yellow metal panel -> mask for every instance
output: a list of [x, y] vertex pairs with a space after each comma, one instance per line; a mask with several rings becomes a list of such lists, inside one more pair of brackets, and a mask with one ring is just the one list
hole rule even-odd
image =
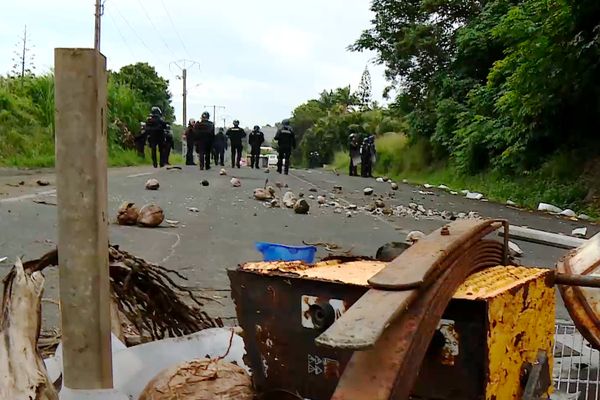
[[[550, 270], [536, 270], [524, 271], [520, 267], [515, 278], [520, 284], [509, 283], [510, 288], [502, 290], [496, 288], [483, 297], [487, 303], [488, 315], [488, 380], [486, 384], [486, 400], [518, 399], [522, 396], [521, 375], [524, 362], [535, 362], [538, 350], [545, 350], [549, 358], [549, 365], [553, 366], [553, 356], [552, 352], [554, 337], [555, 299], [555, 291], [549, 280]], [[529, 275], [528, 279], [521, 275]], [[499, 282], [500, 287], [505, 284]]]
[[509, 266], [499, 266], [490, 268], [472, 274], [455, 293], [454, 298], [472, 300], [482, 300], [492, 298], [506, 291], [517, 287], [521, 287], [524, 283], [537, 279], [542, 276], [547, 276], [549, 270], [543, 269]]

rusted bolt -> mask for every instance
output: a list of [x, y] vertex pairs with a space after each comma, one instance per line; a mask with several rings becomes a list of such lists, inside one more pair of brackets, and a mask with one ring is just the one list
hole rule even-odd
[[445, 225], [447, 226], [442, 227], [441, 232], [440, 232], [442, 236], [448, 236], [450, 235], [449, 226]]

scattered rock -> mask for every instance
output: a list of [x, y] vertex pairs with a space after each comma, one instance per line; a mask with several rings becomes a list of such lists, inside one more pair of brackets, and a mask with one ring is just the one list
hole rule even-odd
[[354, 204], [349, 204], [347, 207], [348, 210], [357, 210], [358, 208], [358, 206]]
[[388, 262], [392, 261], [402, 254], [406, 249], [410, 247], [410, 244], [405, 242], [390, 242], [381, 247], [377, 250], [376, 257], [378, 261]]
[[399, 189], [399, 187], [397, 183], [393, 182], [391, 184], [391, 189], [394, 190], [394, 191]]
[[284, 185], [284, 188], [288, 188], [289, 186], [286, 182]]
[[457, 214], [457, 218], [460, 219], [465, 219], [467, 218], [467, 214], [463, 212], [461, 212]]
[[230, 182], [233, 187], [241, 187], [241, 182], [237, 177], [236, 179], [235, 177], [231, 179]]
[[479, 219], [480, 217], [479, 213], [472, 211], [468, 213], [467, 216], [468, 219]]
[[376, 210], [377, 208], [377, 206], [373, 203], [371, 203], [364, 207], [364, 209], [368, 212], [372, 212]]
[[140, 209], [138, 219], [138, 224], [145, 227], [155, 227], [161, 224], [165, 220], [164, 212], [161, 207], [155, 204], [147, 204]]
[[139, 212], [137, 208], [133, 202], [125, 202], [121, 204], [118, 210], [117, 221], [119, 225], [134, 225], [137, 223]]
[[518, 245], [511, 241], [510, 240], [508, 244], [509, 246], [509, 252], [510, 256], [520, 258], [518, 257], [522, 257], [524, 253], [520, 247]]
[[170, 225], [174, 227], [178, 225], [179, 225], [180, 221], [175, 220], [165, 219], [165, 221], [163, 221]]
[[331, 193], [329, 195], [330, 199], [336, 199], [336, 198], [335, 194]]
[[443, 211], [441, 214], [441, 217], [446, 220], [452, 220], [456, 219], [456, 218], [452, 212], [447, 211]]
[[146, 190], [158, 190], [160, 186], [159, 182], [157, 179], [153, 178], [149, 179], [148, 179], [145, 185]]
[[310, 207], [308, 203], [305, 199], [299, 199], [294, 206], [294, 212], [297, 214], [307, 214], [309, 211]]
[[428, 185], [427, 183], [423, 185], [426, 189], [430, 189], [434, 187], [433, 185], [429, 184]]
[[354, 214], [350, 211], [349, 210], [346, 214], [347, 219], [348, 218], [351, 218], [353, 215]]
[[403, 179], [402, 182], [402, 183], [407, 184], [408, 184], [408, 180], [407, 179]]
[[340, 208], [335, 208], [334, 211], [334, 213], [339, 214], [343, 213], [342, 212], [342, 209]]
[[475, 200], [479, 200], [483, 199], [484, 195], [480, 193], [474, 192], [469, 192], [466, 194], [466, 198], [469, 199]]
[[418, 205], [417, 208], [418, 211], [424, 214], [424, 213], [428, 212], [427, 211], [423, 205]]
[[461, 191], [460, 193], [464, 195], [466, 195], [471, 192], [468, 190], [461, 190]]
[[455, 191], [451, 191], [450, 194], [454, 195], [458, 195], [459, 193]]
[[299, 198], [303, 198], [304, 197], [304, 193], [300, 192], [298, 195]]
[[195, 207], [190, 207], [189, 206], [188, 211], [196, 213], [199, 213], [199, 209]]
[[370, 196], [371, 195], [374, 193], [374, 189], [369, 187], [368, 187], [363, 190], [364, 195]]
[[406, 242], [411, 244], [411, 245], [415, 243], [426, 236], [423, 232], [419, 231], [410, 231], [406, 238]]
[[560, 214], [560, 215], [568, 217], [576, 217], [577, 214], [574, 211], [570, 209], [564, 209]]
[[223, 169], [220, 169], [219, 175], [224, 176], [228, 175], [227, 174], [227, 173], [226, 169], [222, 168]]
[[382, 178], [384, 182], [389, 182], [390, 180], [390, 178], [386, 176], [385, 176]]
[[384, 179], [381, 177], [380, 177], [376, 179], [377, 182], [382, 183], [384, 182]]
[[416, 203], [410, 202], [412, 203], [409, 203], [408, 207], [413, 210], [417, 210], [418, 209], [418, 205]]
[[393, 215], [394, 212], [392, 208], [388, 207], [384, 207], [382, 210], [382, 213], [387, 216]]
[[333, 188], [333, 190], [340, 192], [344, 189], [343, 188], [341, 185], [335, 185]]
[[448, 186], [441, 184], [438, 187], [438, 189], [446, 190], [447, 191], [451, 189]]
[[563, 210], [553, 205], [545, 203], [539, 203], [538, 208], [539, 211], [544, 211], [558, 214], [562, 212]]
[[572, 236], [583, 238], [585, 238], [587, 235], [587, 228], [585, 227], [580, 227], [582, 228], [577, 228], [572, 231]]
[[315, 192], [319, 191], [315, 188], [313, 187], [308, 190], [311, 192]]
[[580, 214], [576, 217], [581, 220], [587, 221], [591, 220], [591, 217], [585, 214]]
[[269, 193], [274, 197], [275, 195], [275, 189], [271, 186], [267, 186], [266, 188]]
[[375, 206], [378, 208], [383, 208], [385, 207], [385, 203], [380, 199], [377, 199], [375, 202]]
[[293, 192], [289, 191], [284, 194], [282, 201], [284, 205], [288, 208], [294, 208], [298, 200]]
[[325, 204], [327, 200], [326, 199], [324, 196], [318, 196], [317, 199], [318, 203], [322, 205]]
[[338, 202], [332, 201], [333, 202], [329, 202], [329, 206], [336, 208], [340, 208], [341, 206]]
[[50, 182], [45, 180], [37, 180], [38, 181], [36, 183], [40, 186], [46, 186], [50, 185]]
[[419, 193], [421, 195], [435, 195], [435, 193], [431, 191], [422, 191], [420, 190], [416, 193]]
[[270, 169], [269, 168], [265, 168], [264, 171], [264, 173], [270, 173]]
[[516, 207], [517, 205], [516, 203], [510, 200], [507, 200], [506, 203], [507, 207], [508, 206]]
[[271, 201], [269, 204], [272, 208], [279, 208], [280, 206], [279, 199], [276, 198], [272, 200]]
[[202, 180], [201, 185], [205, 187], [209, 186], [209, 182], [206, 180]]
[[308, 198], [312, 200], [316, 199], [315, 198], [314, 195], [309, 195]]
[[254, 190], [254, 197], [256, 200], [263, 201], [271, 200], [274, 196], [266, 189], [260, 188], [258, 188]]

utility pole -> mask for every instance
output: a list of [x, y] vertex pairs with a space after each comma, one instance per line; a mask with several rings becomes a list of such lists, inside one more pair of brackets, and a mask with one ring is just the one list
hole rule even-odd
[[170, 69], [172, 65], [176, 67], [181, 71], [181, 75], [176, 76], [178, 79], [182, 79], [183, 83], [183, 110], [182, 114], [183, 119], [181, 124], [185, 127], [187, 123], [187, 73], [189, 68], [196, 66], [200, 69], [200, 63], [196, 61], [192, 60], [182, 59], [184, 60], [174, 61], [170, 63]]
[[101, 17], [103, 13], [104, 4], [100, 0], [96, 0], [95, 7], [95, 32], [94, 49], [98, 52], [100, 52], [101, 30]]
[[217, 105], [205, 105], [202, 107], [212, 107], [213, 109], [213, 121], [216, 127], [217, 123], [217, 119], [216, 115], [217, 109], [221, 109], [225, 110], [226, 108], [225, 106]]

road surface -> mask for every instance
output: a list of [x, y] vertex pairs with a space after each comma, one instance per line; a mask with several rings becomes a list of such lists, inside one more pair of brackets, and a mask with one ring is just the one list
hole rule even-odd
[[[401, 184], [399, 190], [389, 197], [390, 185], [370, 179], [339, 176], [325, 170], [294, 170], [288, 177], [247, 168], [232, 170], [227, 168], [229, 176], [218, 176], [219, 169], [200, 171], [193, 167], [185, 167], [181, 170], [154, 170], [150, 166], [109, 170], [109, 209], [113, 217], [122, 201], [133, 201], [139, 206], [152, 201], [162, 206], [168, 219], [180, 221], [178, 227], [145, 228], [110, 225], [110, 240], [125, 250], [148, 260], [177, 270], [188, 277], [190, 285], [204, 288], [216, 300], [206, 306], [212, 316], [220, 316], [228, 323], [235, 323], [235, 312], [228, 294], [229, 283], [225, 271], [243, 262], [260, 259], [254, 248], [255, 241], [266, 241], [297, 245], [303, 241], [312, 242], [334, 243], [356, 255], [374, 256], [378, 247], [390, 241], [404, 241], [407, 233], [415, 229], [427, 233], [445, 224], [443, 220], [375, 216], [361, 211], [347, 218], [346, 211], [338, 215], [332, 207], [319, 207], [316, 201], [310, 200], [311, 210], [309, 215], [296, 215], [292, 210], [268, 208], [252, 198], [253, 189], [264, 186], [266, 178], [273, 185], [277, 182], [288, 185], [290, 190], [307, 196], [322, 194], [330, 201], [334, 185], [341, 185], [344, 190], [335, 199], [342, 205], [352, 203], [362, 207], [374, 199], [363, 195], [363, 188], [371, 185], [389, 206], [406, 205], [411, 202], [422, 204], [425, 208], [461, 212], [475, 211], [486, 217], [507, 218], [514, 224], [568, 234], [576, 227], [587, 226], [590, 237], [599, 227], [535, 212], [520, 211], [501, 205], [472, 200], [435, 190], [433, 195], [418, 194], [422, 188]], [[0, 170], [0, 258], [9, 257], [0, 266], [0, 277], [7, 273], [17, 255], [28, 259], [36, 258], [55, 247], [57, 232], [54, 180], [52, 171], [17, 172], [10, 170]], [[518, 243], [526, 253], [521, 263], [530, 266], [551, 267], [565, 251], [526, 243]], [[52, 268], [46, 272], [46, 298], [57, 298], [58, 272]], [[44, 326], [58, 326], [56, 306], [51, 302], [44, 302]], [[148, 191], [144, 189], [145, 180], [156, 177], [161, 184], [160, 191]], [[229, 181], [233, 175], [242, 180], [242, 188], [233, 188]], [[557, 319], [569, 319], [565, 309], [560, 303], [557, 312]], [[39, 179], [49, 181], [49, 186], [41, 187], [35, 182]], [[206, 178], [211, 185], [204, 187], [199, 183]], [[320, 248], [318, 256], [327, 255], [327, 251]], [[318, 193], [310, 192], [310, 187], [317, 189]], [[189, 208], [197, 208], [199, 212], [191, 212]]]

